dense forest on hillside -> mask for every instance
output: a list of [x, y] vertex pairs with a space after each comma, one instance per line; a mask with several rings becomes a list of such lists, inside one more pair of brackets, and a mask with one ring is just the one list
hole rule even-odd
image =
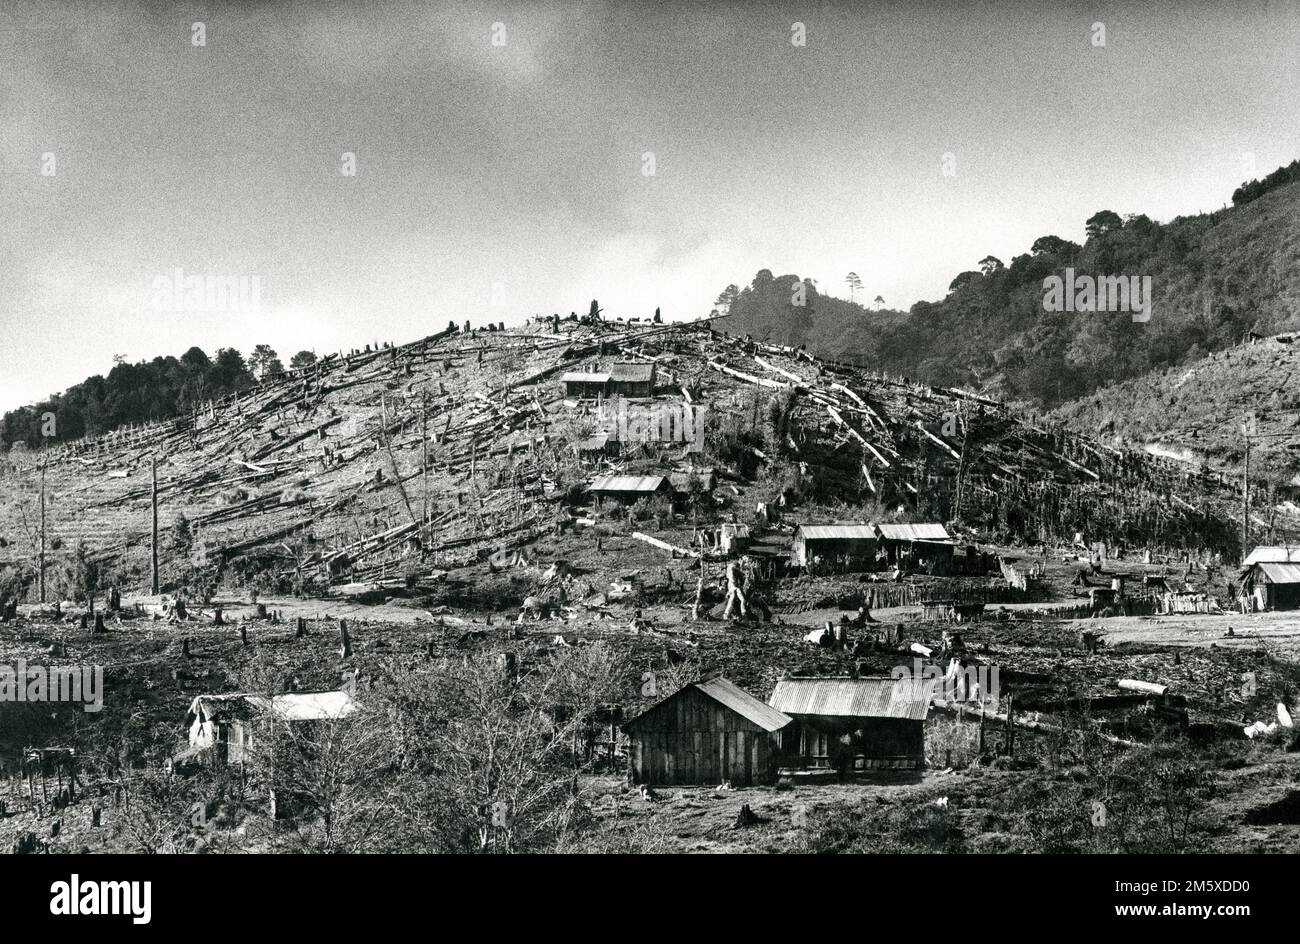
[[[259, 377], [283, 372], [284, 368], [276, 353], [268, 345], [257, 345], [247, 359], [235, 348], [221, 348], [213, 359], [198, 347], [192, 347], [180, 357], [158, 357], [149, 362], [129, 363], [119, 357], [107, 377], [96, 375], [44, 401], [7, 412], [0, 422], [0, 450], [19, 442], [30, 447], [104, 433], [124, 425], [172, 418], [213, 399], [250, 388]], [[315, 361], [315, 354], [302, 350], [290, 360], [293, 367], [306, 366]]]
[[[851, 359], [871, 367], [935, 384], [979, 387], [1008, 399], [1050, 408], [1145, 372], [1193, 362], [1238, 343], [1249, 332], [1267, 334], [1300, 328], [1300, 183], [1291, 182], [1287, 167], [1261, 181], [1253, 181], [1238, 191], [1238, 207], [1158, 224], [1142, 214], [1122, 217], [1105, 209], [1088, 218], [1083, 245], [1048, 234], [1007, 264], [991, 255], [955, 277], [943, 301], [916, 303], [905, 316], [820, 295], [805, 281], [805, 304], [799, 304], [797, 275], [774, 276], [765, 268], [743, 290], [731, 285], [717, 301], [731, 312], [722, 329], [789, 344], [805, 344], [824, 356]], [[1149, 323], [1136, 323], [1125, 313], [1045, 312], [1043, 302], [1045, 277], [1062, 274], [1068, 266], [1081, 275], [1151, 276], [1154, 303]]]

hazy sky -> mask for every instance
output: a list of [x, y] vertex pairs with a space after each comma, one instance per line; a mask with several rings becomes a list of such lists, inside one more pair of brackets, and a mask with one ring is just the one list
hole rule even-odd
[[[442, 328], [449, 319], [516, 322], [533, 313], [583, 311], [595, 296], [610, 315], [702, 316], [727, 282], [746, 284], [759, 268], [811, 277], [838, 295], [850, 269], [893, 307], [942, 296], [950, 279], [989, 252], [1008, 260], [1047, 232], [1081, 241], [1085, 218], [1101, 208], [1165, 218], [1223, 207], [1237, 184], [1300, 157], [1300, 3], [1257, 0], [1212, 5], [1133, 3], [526, 3], [145, 3], [0, 0], [0, 410], [47, 395], [128, 359], [269, 342], [286, 359], [301, 347], [326, 352], [379, 340], [407, 341]], [[157, 311], [151, 284], [179, 267], [187, 274], [259, 277], [258, 313]], [[343, 152], [356, 154], [356, 177], [341, 174]], [[192, 23], [205, 23], [206, 46], [193, 46]], [[791, 44], [793, 23], [805, 25], [806, 46]], [[1093, 46], [1093, 23], [1105, 23], [1105, 47]], [[504, 24], [504, 45], [493, 45], [494, 24]]]

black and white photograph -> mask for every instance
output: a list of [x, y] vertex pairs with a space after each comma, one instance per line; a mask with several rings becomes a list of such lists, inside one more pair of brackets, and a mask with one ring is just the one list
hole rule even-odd
[[[1094, 911], [1235, 923], [1252, 915], [1242, 857], [1300, 852], [1300, 6], [1295, 0], [1223, 2], [792, 2], [0, 0], [0, 852], [33, 856], [240, 854], [323, 855], [848, 855], [862, 858], [846, 876], [891, 871], [890, 856], [940, 853], [971, 878], [1028, 853], [1089, 863]], [[111, 889], [82, 857], [31, 908], [53, 916], [149, 915], [140, 889]], [[1202, 867], [1143, 868], [1143, 858], [1191, 855]]]

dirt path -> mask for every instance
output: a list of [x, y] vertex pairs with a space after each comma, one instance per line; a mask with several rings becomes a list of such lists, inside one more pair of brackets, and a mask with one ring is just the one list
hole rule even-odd
[[[1178, 646], [1263, 649], [1295, 657], [1300, 655], [1300, 611], [1278, 613], [1207, 615], [1182, 615], [1073, 620], [1070, 624], [1103, 633], [1107, 644], [1112, 646], [1122, 643], [1140, 643], [1165, 646]], [[1230, 626], [1233, 630], [1233, 636], [1226, 635]]]

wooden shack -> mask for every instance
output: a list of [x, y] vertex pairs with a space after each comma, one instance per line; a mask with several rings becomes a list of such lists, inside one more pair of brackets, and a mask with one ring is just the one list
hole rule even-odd
[[189, 726], [189, 747], [171, 760], [176, 767], [192, 763], [217, 765], [238, 764], [247, 759], [254, 741], [254, 722], [259, 717], [290, 724], [310, 723], [343, 719], [355, 712], [358, 706], [349, 692], [343, 691], [289, 693], [272, 696], [243, 693], [198, 695], [193, 700], [184, 722]]
[[720, 676], [686, 685], [623, 725], [630, 739], [629, 762], [633, 782], [649, 784], [719, 784], [726, 780], [737, 786], [774, 782], [778, 765], [778, 733], [792, 724], [793, 720]]
[[673, 489], [668, 477], [661, 475], [602, 475], [595, 478], [588, 490], [600, 505], [606, 500], [613, 500], [627, 505], [643, 497], [652, 497], [656, 495], [672, 496]]
[[622, 362], [613, 364], [609, 370], [609, 394], [635, 398], [653, 397], [656, 379], [656, 367], [655, 363]]
[[867, 570], [873, 567], [877, 544], [877, 537], [874, 526], [865, 523], [824, 525], [802, 524], [796, 529], [791, 546], [791, 563], [795, 566], [810, 566], [819, 561], [830, 570]]
[[1300, 609], [1300, 548], [1276, 547], [1256, 547], [1246, 561], [1241, 576], [1242, 596], [1251, 611], [1282, 610]]
[[880, 524], [875, 527], [885, 557], [889, 564], [923, 565], [934, 573], [950, 573], [954, 568], [955, 544], [942, 524]]
[[891, 769], [917, 769], [924, 765], [924, 724], [928, 713], [933, 683], [927, 680], [885, 677], [789, 678], [779, 680], [768, 704], [797, 723], [781, 732], [782, 751], [803, 768], [825, 768], [841, 766], [846, 770]]
[[656, 379], [656, 364], [634, 362], [630, 363], [616, 363], [605, 369], [593, 368], [587, 370], [566, 372], [561, 377], [565, 396], [574, 399], [591, 399], [608, 398], [615, 395], [632, 398], [646, 398], [653, 397]]
[[610, 374], [604, 371], [591, 370], [565, 372], [560, 379], [564, 388], [565, 396], [574, 399], [597, 399], [609, 396]]

